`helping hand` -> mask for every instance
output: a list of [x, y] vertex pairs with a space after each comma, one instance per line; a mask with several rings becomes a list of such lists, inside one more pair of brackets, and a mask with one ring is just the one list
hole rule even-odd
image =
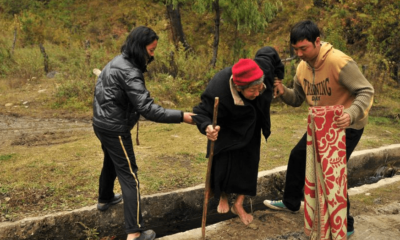
[[274, 84], [274, 95], [273, 97], [275, 98], [280, 96], [283, 95], [284, 91], [283, 85], [282, 84], [282, 80], [278, 79], [275, 79]]
[[192, 118], [191, 116], [197, 115], [196, 114], [189, 112], [184, 112], [183, 121], [183, 122], [194, 125], [195, 123]]

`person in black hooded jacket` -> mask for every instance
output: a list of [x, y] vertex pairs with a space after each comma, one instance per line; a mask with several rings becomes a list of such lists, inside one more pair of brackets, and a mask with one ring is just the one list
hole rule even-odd
[[[154, 54], [158, 41], [158, 36], [151, 28], [140, 26], [131, 31], [121, 49], [121, 53], [109, 62], [100, 73], [95, 87], [93, 107], [93, 127], [96, 135], [100, 141], [104, 156], [103, 166], [99, 181], [99, 195], [97, 207], [99, 211], [105, 211], [112, 205], [124, 200], [125, 226], [128, 240], [151, 240], [155, 238], [155, 232], [151, 230], [145, 231], [141, 210], [139, 183], [137, 175], [138, 168], [135, 157], [131, 135], [130, 131], [138, 121], [141, 115], [149, 120], [161, 123], [193, 123], [190, 113], [164, 108], [154, 103], [145, 85], [143, 74], [147, 70], [147, 66], [154, 58]], [[122, 196], [113, 192], [114, 184], [117, 175], [122, 191]]]
[[[254, 59], [241, 59], [232, 67], [228, 67], [220, 71], [214, 76], [201, 96], [201, 103], [193, 108], [193, 118], [200, 132], [208, 136], [207, 157], [210, 151], [210, 141], [215, 141], [210, 183], [215, 198], [219, 199], [218, 213], [227, 213], [230, 208], [228, 201], [228, 194], [238, 194], [231, 208], [232, 212], [239, 215], [242, 222], [247, 226], [254, 218], [243, 209], [244, 195], [255, 196], [256, 194], [258, 167], [260, 158], [261, 134], [267, 140], [271, 133], [270, 106], [273, 96], [273, 86], [275, 78], [284, 79], [284, 67], [276, 50], [271, 47], [264, 47], [257, 51]], [[212, 125], [214, 101], [215, 97], [219, 98], [217, 125], [215, 130]]]

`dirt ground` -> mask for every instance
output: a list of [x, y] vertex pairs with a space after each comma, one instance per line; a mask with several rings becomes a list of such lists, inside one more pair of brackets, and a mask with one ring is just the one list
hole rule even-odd
[[[15, 114], [0, 114], [0, 148], [7, 148], [7, 146], [24, 146], [28, 147], [41, 146], [49, 146], [57, 144], [62, 144], [77, 140], [83, 131], [93, 131], [91, 121], [82, 118], [73, 120], [62, 118], [37, 118]], [[0, 222], [11, 221], [15, 221], [20, 220], [24, 217], [28, 217], [41, 216], [54, 213], [54, 210], [50, 208], [45, 208], [46, 203], [42, 200], [46, 198], [51, 192], [46, 186], [42, 189], [30, 190], [23, 192], [14, 192], [11, 194], [4, 194], [0, 191], [0, 209], [3, 210], [6, 208], [6, 203], [15, 209], [18, 208], [12, 217], [7, 215], [7, 211], [0, 211]], [[0, 190], [3, 184], [0, 181]], [[22, 205], [21, 201], [25, 202]]]
[[0, 114], [0, 145], [4, 146], [8, 144], [19, 145], [26, 145], [30, 146], [35, 145], [39, 145], [60, 144], [65, 139], [76, 131], [80, 131], [84, 130], [88, 131], [92, 131], [92, 126], [90, 120], [85, 120], [81, 119], [79, 120], [59, 119], [55, 118], [51, 119], [47, 118], [34, 118], [25, 116], [11, 115], [4, 115]]
[[[356, 195], [350, 196], [352, 206], [351, 209], [352, 215], [355, 219], [355, 233], [348, 239], [353, 240], [391, 240], [400, 239], [400, 180], [395, 183], [386, 185], [379, 188]], [[241, 223], [238, 217], [206, 227], [206, 240], [230, 239], [239, 240], [278, 240], [282, 239], [293, 240], [303, 240], [310, 239], [303, 233], [304, 215], [302, 210], [296, 213], [287, 212], [272, 210], [267, 208], [253, 213], [254, 220], [248, 227]], [[201, 227], [187, 232], [158, 238], [158, 240], [198, 240], [202, 239], [201, 232]], [[400, 176], [395, 177], [400, 179]]]
[[[396, 183], [387, 187], [383, 187], [378, 190], [370, 192], [369, 195], [363, 194], [352, 197], [352, 213], [356, 221], [355, 225], [356, 233], [351, 239], [400, 239], [400, 183]], [[240, 221], [238, 217], [207, 227], [207, 231], [206, 235], [208, 240], [215, 239], [249, 239], [254, 240], [258, 239], [263, 240], [281, 239], [300, 240], [307, 239], [303, 232], [303, 212], [293, 213], [270, 210], [266, 208], [265, 210], [257, 211], [253, 213], [254, 219], [253, 223], [248, 226], [244, 226]], [[90, 120], [84, 120], [48, 119], [43, 119], [0, 114], [0, 146], [6, 144], [19, 144], [28, 145], [53, 144], [62, 143], [69, 135], [73, 135], [75, 131], [92, 131]], [[193, 240], [201, 239], [201, 234], [200, 229], [195, 229], [190, 231], [180, 239], [177, 235], [165, 236], [159, 240], [182, 239]], [[103, 237], [102, 240], [109, 239], [118, 239], [113, 237]], [[46, 214], [42, 212], [40, 215]]]

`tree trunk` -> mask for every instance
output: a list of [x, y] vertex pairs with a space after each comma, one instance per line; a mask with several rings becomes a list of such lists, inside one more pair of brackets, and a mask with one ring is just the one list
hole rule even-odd
[[319, 7], [324, 7], [326, 4], [327, 3], [323, 0], [314, 0], [313, 3], [314, 1], [314, 6]]
[[216, 13], [215, 18], [215, 30], [213, 46], [213, 56], [210, 64], [212, 69], [213, 68], [214, 68], [216, 64], [218, 51], [219, 39], [219, 35], [220, 19], [220, 15], [219, 0], [215, 0], [213, 3], [213, 7], [214, 7]]
[[190, 47], [185, 38], [185, 37], [182, 26], [180, 13], [179, 10], [179, 5], [178, 5], [174, 8], [173, 4], [168, 4], [167, 7], [168, 18], [169, 18], [171, 28], [173, 39], [175, 46], [178, 46], [178, 43], [181, 42], [185, 48], [185, 51], [189, 49], [190, 49]]
[[399, 75], [400, 69], [400, 62], [396, 64], [394, 68], [394, 76], [396, 77], [397, 83], [397, 87], [400, 88], [400, 73]]
[[14, 32], [14, 37], [12, 47], [11, 54], [15, 53], [14, 52], [14, 50], [17, 38], [17, 28], [15, 25]]
[[86, 57], [85, 59], [87, 67], [88, 65], [89, 67], [91, 58], [90, 47], [90, 40], [86, 40], [84, 41], [85, 45], [85, 48]]
[[48, 61], [48, 55], [46, 54], [44, 46], [41, 44], [39, 44], [39, 47], [44, 58], [44, 70], [46, 74], [49, 72]]
[[340, 2], [340, 0], [313, 0], [314, 6], [319, 7], [332, 6], [336, 3]]

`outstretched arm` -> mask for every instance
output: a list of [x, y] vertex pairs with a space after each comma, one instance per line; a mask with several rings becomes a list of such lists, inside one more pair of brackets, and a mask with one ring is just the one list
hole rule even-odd
[[284, 88], [282, 84], [282, 80], [277, 78], [275, 78], [274, 83], [274, 96], [272, 97], [276, 98], [279, 97], [284, 94]]
[[195, 123], [192, 118], [192, 116], [196, 115], [196, 114], [189, 112], [184, 112], [183, 115], [183, 122], [190, 124], [195, 124]]

